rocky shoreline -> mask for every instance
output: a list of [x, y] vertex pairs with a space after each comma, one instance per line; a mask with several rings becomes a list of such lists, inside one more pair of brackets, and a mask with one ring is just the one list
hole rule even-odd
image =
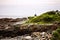
[[[16, 18], [14, 22], [12, 21], [13, 19], [8, 19], [8, 20], [7, 19], [0, 19], [0, 39], [9, 38], [10, 37], [12, 38], [16, 37], [17, 38], [19, 36], [19, 37], [23, 37], [22, 40], [25, 40], [24, 37], [29, 37], [30, 38], [29, 40], [31, 39], [32, 40], [36, 38], [36, 39], [41, 39], [41, 40], [45, 39], [45, 40], [50, 40], [51, 37], [52, 36], [52, 32], [53, 30], [57, 29], [58, 26], [59, 26], [59, 24], [48, 24], [48, 25], [47, 24], [41, 24], [41, 25], [40, 24], [16, 24], [16, 25], [14, 25], [16, 22], [20, 22], [20, 20], [19, 21], [16, 21]], [[1, 24], [1, 22], [4, 22]], [[26, 19], [24, 20], [25, 21]], [[4, 20], [2, 21], [2, 20]], [[46, 38], [46, 37], [48, 37]], [[7, 20], [7, 21], [6, 21]], [[9, 22], [8, 21], [9, 21]], [[50, 37], [49, 37], [50, 36]], [[32, 38], [32, 39], [31, 38]]]

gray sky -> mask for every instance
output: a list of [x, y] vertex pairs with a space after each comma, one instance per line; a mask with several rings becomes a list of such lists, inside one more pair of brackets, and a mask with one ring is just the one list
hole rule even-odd
[[23, 17], [32, 16], [36, 13], [38, 15], [39, 15], [44, 12], [51, 10], [58, 10], [56, 9], [60, 10], [60, 0], [0, 0], [0, 17], [13, 17], [11, 16], [16, 17], [14, 16], [19, 17]]

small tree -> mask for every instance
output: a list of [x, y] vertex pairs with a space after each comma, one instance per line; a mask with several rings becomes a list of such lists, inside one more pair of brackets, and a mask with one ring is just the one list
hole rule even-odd
[[33, 16], [38, 16], [36, 14]]

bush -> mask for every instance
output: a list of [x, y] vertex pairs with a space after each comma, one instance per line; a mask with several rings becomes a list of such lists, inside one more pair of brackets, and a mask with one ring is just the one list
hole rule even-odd
[[56, 32], [55, 30], [52, 35], [52, 39], [50, 40], [60, 40], [60, 28], [58, 28], [57, 30], [56, 28]]

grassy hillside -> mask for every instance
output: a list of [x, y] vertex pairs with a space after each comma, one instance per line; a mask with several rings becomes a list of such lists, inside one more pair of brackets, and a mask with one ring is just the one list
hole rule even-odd
[[43, 13], [41, 14], [43, 15], [32, 17], [34, 18], [29, 19], [27, 23], [42, 23], [40, 24], [45, 23], [53, 23], [57, 21], [60, 22], [60, 13], [57, 9], [56, 11], [50, 11]]

